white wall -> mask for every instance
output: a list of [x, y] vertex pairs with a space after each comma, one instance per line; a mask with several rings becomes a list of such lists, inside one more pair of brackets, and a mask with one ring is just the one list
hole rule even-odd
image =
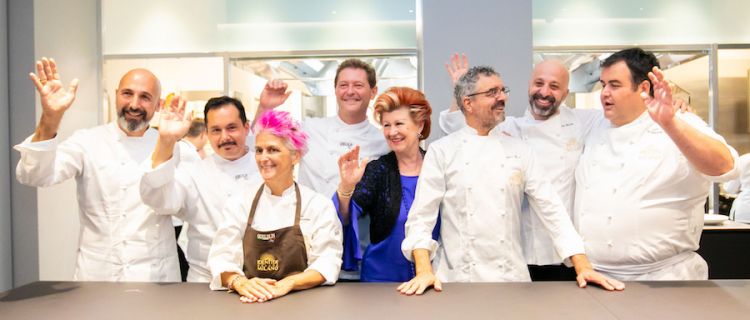
[[[77, 97], [72, 107], [66, 112], [58, 134], [62, 139], [70, 136], [75, 129], [91, 127], [98, 124], [101, 86], [99, 81], [100, 65], [98, 41], [97, 0], [71, 0], [67, 1], [45, 0], [34, 0], [34, 20], [35, 28], [34, 41], [36, 58], [47, 57], [54, 57], [58, 63], [61, 76], [64, 84], [77, 77], [80, 81]], [[79, 226], [75, 184], [73, 179], [59, 185], [38, 190], [39, 280], [68, 280], [72, 279], [77, 248]], [[37, 98], [36, 114], [37, 120], [41, 115], [41, 107]], [[28, 65], [27, 70], [33, 70], [33, 65]], [[33, 133], [33, 128], [29, 127], [28, 134]], [[28, 86], [33, 86], [29, 81]]]
[[531, 3], [526, 1], [504, 0], [482, 0], [472, 1], [470, 5], [457, 6], [454, 0], [421, 0], [422, 20], [422, 41], [420, 62], [423, 75], [422, 87], [433, 108], [432, 121], [433, 130], [428, 140], [432, 141], [442, 136], [438, 126], [438, 117], [440, 111], [448, 108], [453, 91], [449, 77], [443, 65], [448, 62], [452, 53], [458, 52], [468, 54], [470, 65], [490, 65], [498, 71], [506, 86], [512, 89], [506, 109], [506, 115], [520, 116], [528, 105], [527, 89], [532, 63]]
[[535, 46], [579, 46], [691, 44], [732, 43], [750, 43], [750, 20], [746, 17], [750, 9], [750, 0], [659, 0], [602, 1], [594, 0], [533, 0], [533, 30]]

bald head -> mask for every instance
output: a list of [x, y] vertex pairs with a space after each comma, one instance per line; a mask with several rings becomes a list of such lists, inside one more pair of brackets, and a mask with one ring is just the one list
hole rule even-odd
[[134, 83], [140, 85], [142, 85], [144, 89], [148, 89], [152, 92], [154, 96], [159, 97], [161, 96], [161, 86], [160, 82], [156, 76], [150, 71], [146, 69], [141, 68], [137, 68], [129, 71], [121, 78], [118, 87], [118, 91], [121, 88], [130, 86]]
[[142, 136], [159, 105], [161, 93], [161, 88], [159, 80], [153, 73], [148, 70], [139, 68], [128, 71], [121, 79], [118, 86], [116, 94], [116, 106], [118, 117], [118, 123], [121, 129], [127, 134], [131, 136]]
[[534, 69], [530, 80], [528, 93], [531, 113], [536, 120], [545, 120], [553, 115], [558, 113], [559, 107], [568, 95], [569, 75], [568, 71], [564, 64], [557, 60], [546, 60], [537, 64]]

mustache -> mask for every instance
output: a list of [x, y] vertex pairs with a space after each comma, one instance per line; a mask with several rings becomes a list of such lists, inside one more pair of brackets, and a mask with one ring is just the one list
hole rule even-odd
[[120, 110], [120, 116], [124, 116], [125, 113], [135, 113], [143, 117], [147, 116], [146, 115], [146, 111], [145, 110], [140, 108], [136, 108], [125, 107]]
[[219, 148], [223, 148], [223, 147], [232, 145], [236, 146], [237, 144], [236, 142], [232, 141], [227, 141], [222, 143], [221, 142], [218, 146]]
[[539, 93], [536, 93], [532, 95], [532, 100], [544, 100], [554, 105], [557, 101], [554, 96], [544, 96]]
[[501, 100], [499, 101], [492, 106], [492, 109], [496, 109], [497, 108], [502, 107], [504, 108], [506, 104], [505, 101], [506, 100]]

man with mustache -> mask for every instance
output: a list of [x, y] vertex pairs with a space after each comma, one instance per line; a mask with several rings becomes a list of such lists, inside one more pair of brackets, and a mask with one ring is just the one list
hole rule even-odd
[[158, 133], [147, 124], [161, 104], [159, 79], [146, 69], [132, 69], [122, 77], [116, 91], [116, 107], [118, 119], [111, 123], [77, 131], [63, 141], [56, 135], [64, 114], [75, 99], [78, 82], [74, 79], [68, 88], [64, 88], [54, 60], [43, 58], [36, 62], [37, 74], [29, 74], [38, 91], [42, 106], [42, 115], [34, 134], [14, 147], [22, 155], [15, 172], [21, 184], [38, 187], [50, 186], [72, 178], [76, 178], [80, 222], [79, 245], [74, 279], [85, 281], [148, 281], [171, 282], [180, 280], [174, 232], [169, 216], [156, 216], [152, 210], [141, 202], [138, 190], [139, 181], [156, 142]]
[[[537, 156], [536, 160], [565, 206], [568, 214], [572, 216], [575, 190], [575, 168], [583, 148], [582, 142], [595, 120], [601, 117], [601, 111], [590, 109], [573, 109], [562, 105], [568, 94], [569, 75], [565, 66], [557, 60], [546, 60], [539, 63], [534, 67], [528, 87], [529, 107], [522, 118], [507, 117], [499, 126], [501, 130], [513, 136], [524, 140]], [[528, 202], [525, 198], [522, 205], [521, 224], [522, 247], [532, 280], [570, 280], [575, 278], [575, 272], [563, 264], [563, 257], [557, 254], [552, 239]], [[440, 127], [444, 130], [456, 131], [466, 124], [459, 112], [444, 112], [440, 113]], [[465, 56], [460, 60], [458, 55], [453, 55], [448, 70], [452, 80], [464, 73], [468, 63]]]
[[[584, 287], [590, 281], [601, 285], [608, 290], [622, 290], [625, 286], [618, 281], [606, 278], [593, 270], [584, 253], [583, 242], [575, 230], [562, 203], [538, 166], [531, 150], [522, 141], [502, 134], [497, 125], [504, 120], [504, 112], [508, 91], [499, 75], [491, 67], [472, 67], [457, 80], [454, 93], [458, 105], [465, 117], [466, 127], [431, 144], [425, 156], [414, 201], [405, 226], [406, 236], [401, 246], [405, 257], [415, 263], [416, 277], [397, 288], [403, 294], [422, 294], [430, 285], [441, 291], [441, 281], [469, 282], [531, 281], [521, 247], [520, 228], [521, 202], [525, 194], [537, 216], [542, 220], [553, 241], [557, 253], [571, 262], [575, 268], [579, 286]], [[432, 231], [436, 223], [439, 211], [441, 220], [440, 245], [432, 239]], [[431, 263], [434, 258], [435, 272]]]
[[[140, 194], [144, 202], [155, 210], [157, 214], [174, 215], [187, 222], [189, 226], [187, 230], [188, 243], [186, 258], [189, 264], [187, 282], [210, 282], [212, 278], [207, 263], [209, 251], [218, 226], [226, 218], [222, 216], [224, 204], [231, 196], [251, 194], [250, 185], [259, 175], [254, 155], [250, 150], [254, 142], [243, 104], [239, 100], [225, 96], [208, 99], [204, 109], [204, 115], [209, 142], [215, 153], [198, 162], [181, 159], [184, 151], [174, 152], [174, 148], [178, 141], [190, 128], [190, 120], [185, 116], [182, 108], [169, 108], [161, 112], [158, 143], [152, 157], [151, 169], [144, 174], [140, 186]], [[266, 105], [266, 100], [263, 96], [260, 103]]]

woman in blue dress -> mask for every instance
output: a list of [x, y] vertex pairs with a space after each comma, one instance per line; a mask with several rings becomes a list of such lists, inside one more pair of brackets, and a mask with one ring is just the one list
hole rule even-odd
[[[361, 259], [361, 281], [394, 282], [408, 281], [415, 276], [413, 264], [404, 257], [401, 250], [401, 243], [405, 236], [404, 227], [415, 193], [417, 183], [425, 152], [419, 146], [420, 141], [429, 137], [431, 108], [423, 93], [414, 89], [403, 87], [393, 87], [378, 97], [374, 107], [374, 117], [382, 126], [384, 137], [392, 151], [376, 160], [368, 163], [367, 159], [359, 160], [359, 145], [340, 157], [339, 162], [341, 181], [333, 198], [335, 204], [344, 228], [344, 262], [342, 268], [348, 271], [355, 271]], [[370, 244], [362, 255], [359, 244], [358, 219], [366, 215], [370, 217]], [[438, 239], [439, 221], [433, 232], [433, 238]]]

